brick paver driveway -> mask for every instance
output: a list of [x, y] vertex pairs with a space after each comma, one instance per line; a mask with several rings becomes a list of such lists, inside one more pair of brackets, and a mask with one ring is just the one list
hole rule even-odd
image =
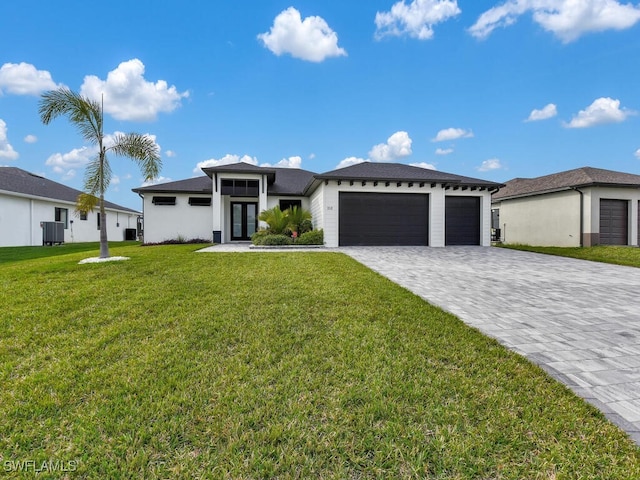
[[432, 303], [454, 314], [466, 323], [495, 338], [509, 348], [525, 356], [601, 410], [612, 421], [627, 432], [640, 445], [640, 269], [497, 248], [469, 247], [430, 248], [426, 247], [344, 247], [340, 250]]

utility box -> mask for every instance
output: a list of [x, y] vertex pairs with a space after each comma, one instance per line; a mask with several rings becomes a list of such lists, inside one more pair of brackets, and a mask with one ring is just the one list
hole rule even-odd
[[64, 243], [64, 222], [42, 222], [43, 234], [43, 245], [47, 245], [60, 244]]

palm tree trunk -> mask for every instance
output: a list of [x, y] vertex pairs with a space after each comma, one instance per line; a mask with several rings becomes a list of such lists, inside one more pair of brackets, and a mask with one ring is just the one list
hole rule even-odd
[[107, 258], [110, 256], [107, 238], [107, 217], [104, 206], [104, 197], [102, 194], [100, 197], [100, 258]]

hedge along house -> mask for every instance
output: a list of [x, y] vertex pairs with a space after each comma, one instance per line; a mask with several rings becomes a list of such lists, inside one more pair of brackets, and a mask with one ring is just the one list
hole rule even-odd
[[260, 226], [257, 218], [260, 212], [278, 205], [282, 210], [296, 205], [311, 211], [314, 228], [323, 229], [326, 247], [357, 245], [490, 245], [491, 192], [502, 186], [498, 183], [400, 164], [366, 162], [321, 174], [298, 169], [260, 167], [244, 163], [204, 168], [205, 176], [181, 181], [133, 189], [142, 196], [145, 222], [145, 243], [160, 242], [178, 237], [207, 239], [222, 243], [248, 240]]
[[[76, 199], [83, 192], [15, 167], [0, 167], [0, 247], [9, 246], [32, 246], [43, 245], [46, 226], [54, 223], [60, 226], [60, 236], [55, 243], [92, 242], [99, 242], [99, 215], [97, 211], [80, 214], [75, 211]], [[136, 240], [139, 212], [110, 202], [105, 202], [107, 216], [108, 238], [113, 241], [125, 241], [127, 233]]]
[[572, 247], [599, 245], [640, 245], [640, 176], [631, 174], [589, 167], [576, 169], [534, 178], [517, 178], [507, 182], [504, 188], [493, 194], [493, 206], [500, 230], [500, 240], [506, 243], [518, 243], [530, 245]]

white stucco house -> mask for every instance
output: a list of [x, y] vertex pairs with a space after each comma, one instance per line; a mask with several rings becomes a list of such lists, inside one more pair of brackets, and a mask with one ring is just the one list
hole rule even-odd
[[493, 194], [494, 227], [499, 229], [500, 240], [504, 242], [541, 246], [573, 247], [599, 245], [624, 245], [637, 246], [640, 242], [640, 175], [588, 167], [576, 169], [534, 178], [518, 178], [508, 181], [505, 186]]
[[[55, 231], [61, 235], [56, 241], [61, 240], [66, 243], [99, 241], [99, 215], [97, 211], [80, 214], [75, 211], [76, 200], [80, 191], [15, 167], [0, 167], [0, 247], [9, 246], [32, 246], [43, 245], [45, 230], [54, 223], [60, 228]], [[132, 234], [131, 230], [136, 230], [139, 212], [106, 201], [108, 235], [109, 241], [123, 241], [126, 234]]]
[[185, 239], [199, 238], [220, 243], [247, 241], [260, 226], [257, 218], [260, 212], [278, 205], [283, 209], [296, 205], [311, 211], [314, 228], [324, 229], [325, 246], [330, 247], [354, 245], [427, 245], [437, 247], [449, 245], [490, 245], [491, 211], [491, 192], [501, 187], [496, 183], [402, 164], [365, 162], [321, 174], [299, 169], [261, 167], [244, 163], [205, 168], [203, 176], [179, 181], [132, 189], [143, 198], [144, 243], [156, 243], [181, 237]]

